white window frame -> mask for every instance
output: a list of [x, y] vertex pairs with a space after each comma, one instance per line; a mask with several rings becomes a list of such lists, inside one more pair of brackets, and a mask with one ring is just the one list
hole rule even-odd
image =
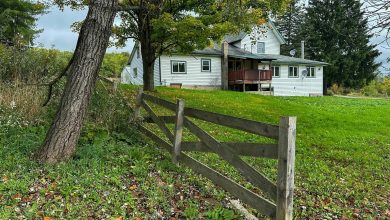
[[[185, 61], [175, 60], [171, 60], [171, 74], [187, 74], [187, 62]], [[173, 69], [174, 64], [181, 65], [179, 64], [184, 64], [184, 68], [185, 68], [184, 72], [181, 72], [179, 66], [178, 67], [178, 71], [176, 72], [174, 72], [174, 67]]]
[[[277, 65], [275, 66], [270, 67], [272, 68], [272, 77], [275, 78], [280, 78], [280, 68], [281, 70], [280, 66]], [[275, 69], [278, 68], [278, 76], [275, 75]]]
[[[288, 77], [291, 78], [298, 78], [299, 76], [299, 66], [289, 66], [288, 69]], [[294, 71], [293, 75], [289, 74], [292, 72], [290, 72], [290, 68], [294, 68], [295, 69], [296, 67], [296, 71]]]
[[[256, 50], [258, 54], [264, 54], [265, 52], [265, 42], [258, 41], [256, 46], [257, 46]], [[262, 44], [263, 46], [263, 51], [260, 51], [259, 53], [259, 44]]]
[[315, 78], [316, 76], [316, 71], [314, 66], [308, 66], [307, 68], [307, 72], [308, 72], [306, 77], [309, 78]]
[[[211, 72], [211, 59], [202, 58], [201, 61], [201, 72]], [[208, 62], [208, 69], [209, 70], [205, 70], [204, 67], [207, 66], [206, 64], [205, 66], [203, 62]]]

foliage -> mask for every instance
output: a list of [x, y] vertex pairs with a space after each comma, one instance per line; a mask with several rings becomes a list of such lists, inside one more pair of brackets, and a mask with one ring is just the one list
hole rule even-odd
[[46, 7], [43, 3], [39, 2], [35, 2], [27, 0], [0, 0], [0, 43], [4, 43], [10, 45], [23, 46], [28, 45], [32, 45], [33, 41], [37, 34], [41, 32], [41, 30], [37, 30], [36, 27], [37, 16], [43, 14]]
[[307, 42], [307, 46], [308, 58], [325, 61], [331, 65], [324, 69], [324, 73], [328, 86], [335, 83], [346, 87], [359, 88], [367, 84], [376, 77], [376, 71], [379, 65], [374, 59], [380, 55], [379, 51], [373, 48], [377, 45], [371, 45], [369, 42], [371, 35], [368, 28], [367, 19], [363, 18], [363, 13], [360, 8], [361, 2], [354, 0], [343, 0], [339, 1], [323, 0], [310, 0], [304, 23], [301, 28], [301, 38]]
[[382, 79], [378, 78], [378, 79], [372, 81], [366, 86], [362, 88], [361, 93], [366, 96], [376, 97], [380, 96], [384, 96], [386, 97], [390, 96], [390, 79], [389, 77], [385, 77]]
[[[167, 88], [160, 88], [153, 94], [172, 101], [178, 98], [186, 100], [186, 106], [278, 125], [279, 117], [283, 115], [297, 116], [296, 164], [294, 202], [294, 216], [299, 219], [346, 219], [359, 218], [363, 219], [380, 218], [389, 218], [388, 201], [387, 195], [390, 189], [390, 184], [387, 178], [390, 166], [388, 158], [390, 151], [390, 141], [388, 133], [390, 129], [390, 104], [389, 100], [352, 99], [333, 97], [275, 97], [224, 91], [205, 91]], [[214, 136], [217, 140], [227, 142], [268, 142], [269, 140], [250, 134], [221, 126], [217, 126], [210, 123], [202, 123], [196, 120], [200, 126]], [[247, 183], [233, 169], [217, 156], [210, 154], [190, 154], [208, 165], [242, 183]], [[257, 169], [262, 171], [270, 178], [275, 180], [277, 163], [273, 160], [254, 158], [243, 158]], [[124, 90], [129, 92], [134, 91], [132, 86], [124, 86]], [[157, 109], [156, 113], [167, 115], [162, 109]], [[188, 131], [184, 131], [184, 137], [189, 137]]]
[[300, 54], [301, 50], [300, 39], [298, 35], [302, 24], [304, 19], [305, 12], [304, 7], [300, 1], [296, 0], [292, 0], [289, 4], [285, 13], [276, 17], [275, 22], [275, 26], [276, 24], [278, 30], [283, 36], [287, 43], [281, 46], [281, 54], [290, 56], [289, 51], [293, 49], [296, 49], [296, 54]]
[[121, 53], [106, 53], [106, 54], [103, 60], [102, 66], [100, 70], [100, 76], [114, 78], [120, 78], [120, 76], [121, 72], [128, 61], [129, 57], [129, 54], [125, 52]]
[[13, 82], [18, 81], [21, 83], [26, 83], [31, 84], [49, 81], [63, 70], [69, 61], [72, 55], [72, 52], [64, 52], [54, 49], [32, 48], [27, 48], [21, 49], [14, 47], [5, 46], [0, 44], [0, 81], [7, 82]]

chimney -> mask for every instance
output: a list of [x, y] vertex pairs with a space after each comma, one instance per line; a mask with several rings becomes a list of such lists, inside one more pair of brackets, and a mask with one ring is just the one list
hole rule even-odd
[[304, 59], [305, 55], [305, 50], [304, 52], [305, 48], [305, 41], [301, 41], [301, 58]]

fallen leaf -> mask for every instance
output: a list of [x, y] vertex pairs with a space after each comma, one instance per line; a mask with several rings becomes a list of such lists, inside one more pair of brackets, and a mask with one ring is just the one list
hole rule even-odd
[[136, 189], [137, 189], [137, 185], [133, 184], [135, 185], [133, 185], [128, 188], [132, 191]]
[[20, 200], [22, 198], [21, 194], [18, 193], [16, 194], [11, 197], [12, 199], [16, 199]]
[[2, 180], [3, 182], [7, 182], [9, 180], [8, 176], [2, 176]]
[[135, 220], [141, 220], [141, 218], [140, 217], [136, 217]]
[[46, 216], [45, 215], [44, 220], [51, 220], [53, 218]]
[[115, 219], [117, 220], [122, 220], [123, 219], [122, 216], [120, 216]]

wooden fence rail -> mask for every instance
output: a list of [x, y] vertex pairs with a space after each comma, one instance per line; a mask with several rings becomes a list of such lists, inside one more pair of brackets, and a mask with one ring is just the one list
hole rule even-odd
[[[279, 126], [259, 122], [205, 111], [192, 108], [186, 108], [184, 100], [177, 100], [177, 104], [143, 93], [141, 89], [137, 96], [134, 118], [139, 122], [140, 130], [160, 146], [172, 154], [172, 162], [181, 163], [211, 180], [214, 184], [218, 185], [235, 197], [273, 219], [282, 220], [293, 219], [293, 213], [294, 164], [295, 158], [296, 117], [281, 117]], [[220, 125], [278, 140], [278, 144], [260, 143], [232, 143], [220, 142], [194, 123], [190, 118], [194, 118]], [[217, 154], [235, 168], [247, 180], [269, 196], [270, 200], [263, 197], [251, 191], [215, 170], [200, 162], [185, 153], [190, 151], [203, 152], [212, 152]], [[276, 184], [261, 173], [256, 170], [239, 157], [246, 156], [261, 157], [278, 160], [278, 171]], [[158, 116], [147, 102], [153, 103], [175, 112], [175, 116]], [[144, 126], [141, 122], [155, 123], [167, 138], [168, 142]], [[184, 126], [201, 141], [198, 142], [183, 142], [183, 132]], [[148, 117], [141, 118], [141, 107], [147, 112]], [[175, 128], [173, 132], [166, 126], [170, 123], [175, 123]]]

